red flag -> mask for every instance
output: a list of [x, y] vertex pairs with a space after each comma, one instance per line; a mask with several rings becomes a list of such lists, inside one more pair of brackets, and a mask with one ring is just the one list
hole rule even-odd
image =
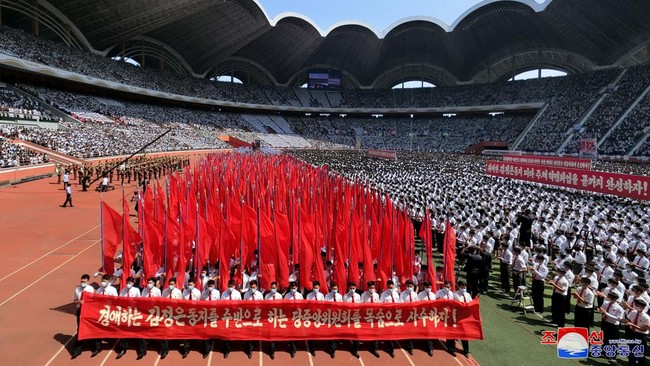
[[360, 288], [365, 288], [366, 284], [361, 282], [361, 277], [359, 264], [362, 263], [363, 255], [360, 228], [361, 230], [361, 222], [355, 210], [353, 210], [351, 217], [352, 221], [348, 224], [349, 238], [349, 251], [348, 256], [349, 260], [348, 273], [349, 280], [357, 283]]
[[130, 277], [132, 263], [137, 252], [139, 243], [142, 241], [139, 234], [137, 232], [131, 225], [129, 221], [130, 217], [128, 202], [123, 198], [123, 208], [124, 212], [122, 217], [123, 221], [123, 234], [124, 236], [123, 241], [122, 264], [122, 274], [120, 284], [120, 289], [125, 289], [126, 287], [127, 278]]
[[290, 228], [288, 216], [279, 212], [274, 212], [274, 232], [277, 251], [276, 250], [277, 258], [277, 276], [278, 286], [283, 289], [288, 287], [289, 269], [289, 249], [291, 240], [290, 239]]
[[301, 208], [299, 208], [300, 215], [298, 229], [298, 236], [300, 239], [299, 253], [300, 273], [300, 287], [310, 290], [312, 289], [311, 273], [313, 269], [314, 259], [315, 231], [313, 216], [309, 215]]
[[433, 260], [432, 237], [432, 229], [430, 216], [429, 211], [427, 208], [425, 215], [419, 234], [420, 238], [422, 238], [424, 242], [425, 249], [427, 261], [427, 280], [433, 285], [435, 285], [435, 265]]
[[163, 234], [164, 229], [163, 224], [153, 219], [149, 212], [145, 212], [142, 228], [144, 233], [143, 254], [143, 258], [144, 274], [146, 278], [155, 276], [159, 268], [163, 265], [162, 258], [164, 254], [163, 243]]
[[103, 261], [103, 268], [101, 271], [112, 276], [114, 272], [114, 258], [119, 245], [122, 241], [122, 218], [120, 214], [102, 201], [101, 204], [101, 229]]
[[179, 268], [180, 254], [180, 227], [179, 222], [168, 217], [166, 228], [166, 251], [167, 255], [165, 267], [166, 273], [166, 282], [168, 282], [171, 277], [174, 277]]
[[446, 222], [444, 241], [444, 247], [443, 251], [444, 255], [444, 278], [451, 282], [451, 287], [454, 292], [456, 283], [455, 278], [455, 272], [454, 268], [456, 257], [456, 233], [448, 218]]
[[259, 268], [259, 284], [261, 289], [269, 289], [271, 282], [277, 281], [276, 276], [277, 271], [276, 267], [277, 263], [277, 247], [275, 242], [274, 225], [270, 218], [264, 212], [260, 211], [259, 235], [260, 239]]

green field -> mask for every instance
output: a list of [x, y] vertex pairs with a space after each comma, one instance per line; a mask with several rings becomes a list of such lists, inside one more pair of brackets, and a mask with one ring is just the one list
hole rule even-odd
[[[530, 364], [537, 365], [611, 365], [627, 364], [627, 358], [619, 358], [611, 363], [604, 359], [566, 360], [557, 358], [556, 345], [540, 345], [543, 330], [556, 330], [548, 322], [550, 315], [551, 291], [547, 288], [545, 295], [545, 313], [541, 314], [528, 313], [526, 317], [522, 309], [511, 305], [512, 296], [500, 293], [497, 266], [490, 279], [490, 290], [488, 294], [480, 296], [481, 313], [485, 340], [470, 342], [470, 351], [479, 363], [486, 366], [518, 366]], [[567, 318], [566, 326], [573, 326], [573, 314], [569, 314]], [[594, 329], [599, 330], [600, 320], [600, 315], [596, 314], [594, 321], [596, 325]], [[527, 285], [530, 286], [530, 278], [527, 278]]]

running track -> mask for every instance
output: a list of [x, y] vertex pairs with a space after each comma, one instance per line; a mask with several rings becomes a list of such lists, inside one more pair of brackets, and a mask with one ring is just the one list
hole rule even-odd
[[[56, 177], [45, 179], [0, 189], [0, 258], [5, 259], [0, 269], [0, 322], [3, 334], [0, 351], [4, 365], [222, 365], [253, 366], [272, 365], [295, 366], [380, 366], [393, 365], [406, 366], [441, 365], [478, 365], [474, 358], [467, 359], [459, 353], [457, 358], [451, 357], [438, 342], [432, 359], [423, 351], [416, 349], [412, 357], [396, 346], [394, 360], [381, 350], [379, 359], [371, 355], [362, 343], [360, 351], [361, 359], [356, 359], [349, 353], [345, 344], [337, 351], [335, 360], [324, 352], [325, 346], [319, 343], [315, 358], [305, 351], [306, 344], [298, 342], [299, 351], [294, 359], [290, 358], [284, 343], [279, 343], [275, 360], [271, 360], [267, 354], [260, 351], [260, 343], [255, 349], [253, 358], [249, 360], [236, 342], [228, 359], [224, 361], [219, 342], [205, 361], [198, 350], [193, 350], [186, 360], [182, 360], [176, 343], [172, 342], [169, 356], [164, 360], [159, 359], [156, 342], [150, 342], [150, 348], [144, 359], [136, 362], [136, 352], [132, 347], [122, 359], [115, 360], [115, 340], [104, 342], [103, 351], [94, 358], [90, 358], [90, 352], [86, 350], [76, 360], [70, 360], [71, 341], [76, 329], [72, 295], [82, 273], [90, 273], [92, 282], [99, 282], [91, 276], [100, 267], [99, 192], [81, 192], [80, 187], [74, 186], [73, 196], [74, 208], [59, 208], [65, 197], [62, 185], [56, 185]], [[114, 208], [120, 208], [121, 189], [103, 194], [103, 199]], [[124, 187], [128, 199], [135, 187], [132, 183]], [[269, 347], [264, 343], [264, 352]]]

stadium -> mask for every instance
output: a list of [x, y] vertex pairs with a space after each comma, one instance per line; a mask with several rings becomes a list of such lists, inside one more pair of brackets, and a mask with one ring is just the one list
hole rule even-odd
[[[270, 12], [277, 5], [259, 0], [102, 1], [60, 0], [0, 0], [0, 235], [5, 263], [0, 269], [0, 319], [4, 335], [0, 348], [5, 364], [44, 365], [128, 364], [355, 365], [479, 365], [645, 364], [650, 318], [650, 162], [650, 2], [643, 0], [471, 0], [448, 22], [420, 9], [381, 28], [362, 20], [337, 22], [327, 27], [299, 11]], [[321, 11], [345, 15], [347, 9], [327, 7]]]

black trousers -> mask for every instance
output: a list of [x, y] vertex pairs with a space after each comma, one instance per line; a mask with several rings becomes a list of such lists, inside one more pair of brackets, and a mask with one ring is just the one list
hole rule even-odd
[[[446, 340], [445, 344], [446, 344], [447, 349], [451, 351], [455, 351], [456, 349], [456, 344], [455, 346], [456, 340], [451, 339], [453, 340]], [[463, 352], [469, 353], [469, 344], [467, 340], [462, 340], [461, 342], [463, 350]]]
[[63, 204], [63, 205], [61, 206], [66, 207], [68, 203], [69, 203], [72, 208], [73, 205], [71, 195], [72, 194], [66, 194], [66, 199]]
[[93, 342], [94, 346], [93, 351], [101, 351], [102, 347], [101, 340], [97, 339], [85, 341], [79, 341], [78, 336], [81, 309], [78, 308], [76, 313], [77, 333], [74, 338], [73, 346], [72, 355], [77, 355], [81, 353], [85, 342]]
[[[598, 307], [602, 307], [602, 306], [604, 302], [604, 298], [600, 297], [597, 297], [597, 303]], [[598, 291], [602, 291], [603, 289], [607, 287], [607, 284], [599, 283], [598, 287]]]
[[520, 286], [525, 286], [525, 283], [523, 273], [519, 272], [517, 272], [513, 270], [512, 274], [513, 282], [513, 287], [516, 292], [518, 288]]
[[[288, 347], [289, 345], [289, 352], [295, 354], [297, 351], [297, 347], [295, 343], [296, 342], [290, 341]], [[274, 354], [276, 351], [276, 342], [270, 342], [270, 354]]]
[[214, 340], [208, 339], [210, 340], [204, 340], [203, 345], [204, 343], [204, 349], [203, 353], [204, 355], [209, 353], [213, 347], [214, 343]]
[[579, 327], [590, 328], [593, 322], [593, 308], [585, 308], [575, 305], [575, 312], [574, 323], [575, 327]]
[[[630, 331], [630, 336], [625, 338], [638, 340], [642, 343], [635, 345], [630, 345], [631, 351], [637, 346], [641, 346], [644, 351], [647, 347], [647, 338], [645, 334], [638, 333], [634, 331]], [[645, 354], [640, 357], [635, 357], [634, 353], [630, 353], [628, 360], [628, 365], [645, 365]]]
[[605, 321], [602, 321], [601, 325], [601, 329], [603, 332], [603, 346], [612, 345], [611, 340], [614, 340], [619, 339], [619, 326]]
[[506, 292], [510, 292], [509, 267], [507, 263], [500, 262], [500, 272], [501, 288]]
[[478, 272], [473, 272], [471, 271], [467, 273], [467, 286], [472, 298], [476, 297], [479, 291], [479, 276]]
[[[146, 339], [138, 339], [138, 355], [142, 355], [146, 354], [147, 347], [148, 343]], [[120, 339], [120, 340], [116, 349], [116, 353], [120, 353], [121, 351], [129, 349], [128, 348], [128, 344], [131, 339]]]
[[564, 306], [565, 306], [565, 296], [559, 293], [553, 292], [552, 299], [551, 309], [552, 317], [552, 322], [559, 327], [565, 327], [565, 317], [566, 315]]
[[564, 306], [565, 314], [567, 314], [567, 315], [571, 313], [571, 301], [572, 297], [571, 295], [572, 291], [572, 287], [570, 286], [569, 285], [567, 292], [567, 296], [565, 296], [565, 302]]
[[544, 309], [544, 280], [535, 280], [535, 278], [532, 282], [531, 296], [534, 306], [535, 312], [539, 313], [543, 313]]

